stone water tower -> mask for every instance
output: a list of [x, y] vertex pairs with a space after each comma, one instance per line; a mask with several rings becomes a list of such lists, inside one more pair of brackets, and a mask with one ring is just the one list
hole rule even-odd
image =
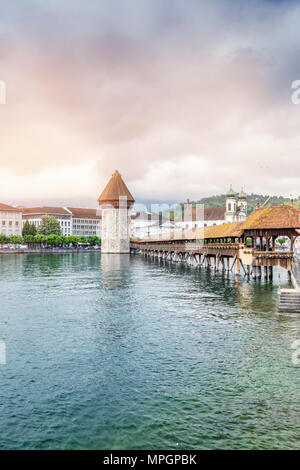
[[131, 224], [130, 213], [130, 209], [134, 202], [134, 199], [123, 180], [119, 172], [116, 170], [98, 199], [99, 205], [101, 209], [102, 219], [102, 230], [101, 253], [130, 253], [130, 231]]

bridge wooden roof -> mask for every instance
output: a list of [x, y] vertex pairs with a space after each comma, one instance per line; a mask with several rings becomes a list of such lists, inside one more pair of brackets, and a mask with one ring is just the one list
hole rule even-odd
[[278, 206], [271, 206], [263, 207], [259, 208], [251, 213], [241, 227], [243, 231], [247, 230], [266, 229], [295, 229], [300, 228], [300, 210], [293, 206], [287, 205], [282, 205]]

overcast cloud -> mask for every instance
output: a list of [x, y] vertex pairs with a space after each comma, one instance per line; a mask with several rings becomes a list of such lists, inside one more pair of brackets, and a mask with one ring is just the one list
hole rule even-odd
[[20, 203], [28, 201], [45, 204], [55, 201], [93, 206], [103, 186], [116, 168], [120, 171], [136, 198], [173, 199], [195, 198], [226, 191], [231, 182], [237, 190], [243, 185], [248, 192], [273, 193], [298, 196], [300, 192], [300, 107], [291, 103], [291, 83], [300, 77], [299, 55], [300, 45], [300, 5], [293, 1], [188, 0], [107, 0], [37, 1], [24, 0], [3, 6], [0, 21], [0, 79], [7, 83], [7, 105], [0, 105], [0, 163], [1, 173], [0, 202]]

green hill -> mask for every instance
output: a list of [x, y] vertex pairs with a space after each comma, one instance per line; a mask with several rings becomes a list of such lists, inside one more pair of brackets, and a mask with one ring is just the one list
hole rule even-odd
[[[248, 209], [248, 213], [251, 213], [256, 207], [260, 206], [266, 202], [269, 197], [271, 197], [265, 205], [278, 205], [291, 204], [291, 199], [280, 196], [273, 196], [257, 194], [247, 194]], [[216, 195], [203, 198], [197, 201], [191, 201], [191, 203], [198, 203], [203, 204], [207, 207], [224, 207], [226, 203], [226, 195], [225, 194], [221, 195]], [[294, 205], [300, 209], [300, 196], [298, 199], [294, 201]]]

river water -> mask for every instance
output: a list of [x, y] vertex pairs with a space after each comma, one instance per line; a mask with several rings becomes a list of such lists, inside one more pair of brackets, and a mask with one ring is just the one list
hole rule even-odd
[[[142, 256], [102, 255], [95, 253], [55, 255], [8, 255], [0, 257], [0, 340], [6, 344], [6, 364], [0, 364], [0, 449], [7, 449], [295, 449], [300, 447], [300, 367], [292, 362], [292, 343], [300, 337], [300, 317], [277, 315], [278, 271], [273, 282], [248, 280], [234, 275], [176, 264], [145, 260]], [[280, 271], [281, 285], [286, 287], [288, 283], [284, 271]]]

